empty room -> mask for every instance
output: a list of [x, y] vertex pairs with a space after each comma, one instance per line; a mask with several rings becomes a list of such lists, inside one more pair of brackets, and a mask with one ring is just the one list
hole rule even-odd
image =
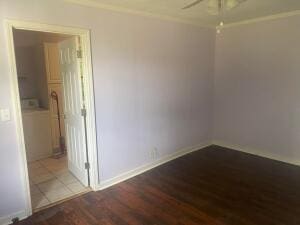
[[37, 224], [50, 225], [300, 225], [300, 11], [300, 0], [53, 0], [0, 0], [0, 153], [0, 225], [16, 224], [25, 225]]

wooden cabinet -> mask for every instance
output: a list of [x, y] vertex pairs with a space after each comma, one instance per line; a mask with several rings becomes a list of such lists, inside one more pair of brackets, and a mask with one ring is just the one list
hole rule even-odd
[[58, 45], [55, 43], [44, 43], [44, 51], [45, 55], [46, 67], [47, 79], [48, 83], [61, 83], [60, 69], [59, 58], [59, 52]]
[[54, 91], [57, 93], [58, 97], [60, 116], [60, 123], [62, 135], [65, 138], [64, 118], [63, 101], [64, 101], [63, 96], [63, 89], [60, 71], [59, 54], [58, 43], [44, 43], [45, 66], [46, 68], [48, 88], [49, 104], [51, 127], [52, 144], [52, 148], [55, 149], [59, 147], [59, 137], [60, 139], [59, 133], [58, 114], [57, 105], [56, 101], [51, 97], [51, 93]]

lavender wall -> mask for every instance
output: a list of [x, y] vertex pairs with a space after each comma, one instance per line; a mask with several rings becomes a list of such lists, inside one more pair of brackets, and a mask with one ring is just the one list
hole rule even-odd
[[300, 153], [299, 149], [300, 141], [300, 65], [299, 61], [300, 51], [300, 16], [290, 17], [224, 29], [221, 34], [217, 36], [216, 45], [216, 60], [214, 94], [214, 139], [225, 144], [239, 146], [246, 150], [256, 154], [294, 163], [300, 164]]
[[17, 47], [15, 48], [15, 52], [17, 68], [17, 73], [20, 78], [22, 79], [18, 79], [20, 95], [20, 98], [38, 98], [37, 73], [37, 65], [35, 62], [35, 58], [36, 58], [35, 54], [36, 50], [34, 46], [30, 46], [32, 47]]
[[[95, 88], [96, 117], [97, 121], [100, 177], [103, 181], [147, 163], [151, 161], [149, 151], [156, 147], [159, 152], [159, 156], [162, 157], [184, 147], [196, 145], [210, 140], [212, 132], [212, 95], [215, 35], [214, 30], [202, 29], [182, 24], [163, 21], [155, 19], [71, 5], [59, 0], [43, 1], [25, 0], [0, 0], [0, 20], [2, 24], [4, 18], [26, 20], [91, 29], [92, 52]], [[8, 122], [0, 122], [0, 217], [24, 210], [24, 192], [20, 175], [20, 153], [16, 143], [15, 118]], [[12, 108], [12, 101], [10, 93], [10, 87], [7, 49], [3, 48], [0, 54], [0, 108]], [[0, 34], [0, 46], [6, 46], [3, 25]]]

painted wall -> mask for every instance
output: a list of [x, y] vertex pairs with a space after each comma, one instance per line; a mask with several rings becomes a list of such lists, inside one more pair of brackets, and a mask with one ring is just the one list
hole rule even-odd
[[217, 36], [216, 45], [216, 60], [214, 94], [214, 139], [230, 145], [237, 145], [256, 154], [300, 164], [300, 153], [299, 149], [300, 141], [300, 65], [299, 61], [300, 51], [299, 41], [300, 37], [300, 16], [290, 17], [224, 29], [221, 34]]
[[[95, 89], [95, 98], [98, 136], [100, 180], [104, 181], [142, 165], [151, 162], [150, 151], [154, 148], [158, 149], [160, 158], [184, 147], [193, 146], [210, 140], [212, 133], [212, 95], [215, 34], [213, 30], [201, 29], [187, 25], [131, 15], [67, 4], [59, 0], [43, 1], [25, 0], [0, 0], [0, 20], [2, 24], [4, 18], [34, 21], [45, 23], [87, 28], [91, 30], [92, 54]], [[16, 141], [15, 121], [13, 117], [10, 122], [0, 122], [0, 217], [24, 210], [24, 196], [22, 182], [20, 175], [20, 154]], [[0, 53], [0, 108], [12, 108], [7, 49], [5, 47]], [[7, 46], [2, 25], [0, 35], [0, 46]]]
[[37, 72], [37, 65], [35, 62], [35, 51], [36, 51], [34, 46], [28, 46], [24, 47], [16, 47], [15, 50], [16, 61], [18, 77], [20, 96], [21, 99], [28, 98], [39, 98], [38, 94], [37, 77], [38, 77]]

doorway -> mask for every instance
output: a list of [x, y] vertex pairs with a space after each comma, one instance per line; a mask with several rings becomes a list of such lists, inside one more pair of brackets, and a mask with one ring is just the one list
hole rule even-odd
[[33, 214], [32, 212], [85, 192], [97, 189], [98, 179], [96, 140], [93, 89], [91, 67], [91, 61], [89, 41], [89, 32], [86, 30], [17, 21], [7, 21], [8, 39], [9, 43], [12, 74], [13, 94], [15, 102], [14, 109], [19, 137], [19, 144], [23, 161], [24, 175], [24, 189], [27, 194], [27, 215]]

